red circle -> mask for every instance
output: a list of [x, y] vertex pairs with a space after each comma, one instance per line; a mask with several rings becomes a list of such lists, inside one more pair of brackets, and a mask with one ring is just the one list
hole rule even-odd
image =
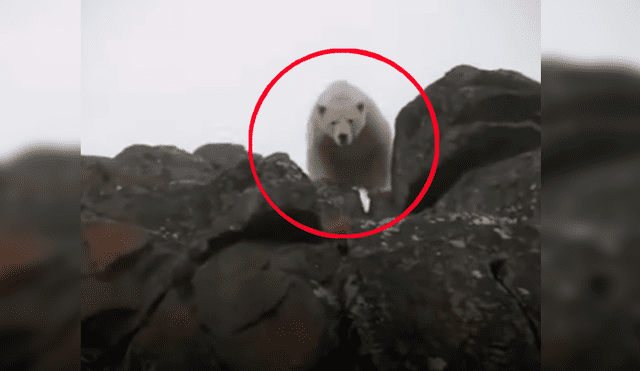
[[[357, 238], [364, 237], [378, 233], [394, 225], [407, 216], [418, 204], [424, 196], [432, 182], [437, 166], [439, 155], [439, 131], [434, 110], [430, 102], [422, 88], [412, 76], [401, 67], [394, 62], [378, 54], [364, 50], [358, 49], [326, 49], [308, 55], [293, 62], [279, 73], [267, 86], [260, 97], [254, 110], [251, 120], [249, 131], [249, 137], [248, 154], [253, 175], [262, 194], [275, 211], [292, 224], [305, 231], [318, 236], [330, 238]], [[304, 62], [319, 56], [335, 53], [343, 53], [363, 55], [383, 62], [393, 67], [411, 81], [420, 93], [426, 104], [432, 120], [435, 140], [435, 149], [433, 162], [429, 176], [422, 190], [414, 202], [400, 215], [390, 222], [371, 231], [353, 234], [338, 234], [319, 231], [304, 225], [292, 219], [281, 211], [272, 201], [264, 190], [258, 178], [254, 163], [252, 147], [252, 140], [254, 124], [261, 105], [271, 89], [280, 78], [294, 67]]]

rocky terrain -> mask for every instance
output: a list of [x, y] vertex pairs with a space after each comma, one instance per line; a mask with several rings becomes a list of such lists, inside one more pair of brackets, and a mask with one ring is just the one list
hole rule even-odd
[[[401, 222], [377, 234], [357, 239], [327, 239], [299, 230], [274, 211], [257, 188], [244, 147], [236, 145], [209, 143], [192, 154], [172, 146], [130, 146], [113, 158], [81, 156], [81, 215], [80, 314], [57, 313], [59, 319], [80, 318], [81, 360], [83, 370], [520, 370], [539, 370], [541, 361], [540, 210], [541, 169], [540, 84], [510, 70], [484, 71], [465, 65], [456, 67], [425, 89], [437, 116], [440, 133], [440, 159], [434, 181], [421, 203]], [[418, 96], [399, 112], [395, 124], [392, 194], [374, 195], [370, 213], [363, 212], [357, 192], [316, 185], [283, 153], [254, 157], [258, 179], [273, 202], [291, 218], [314, 229], [343, 233], [365, 232], [392, 220], [414, 201], [426, 181], [434, 155], [434, 133], [425, 102]], [[22, 363], [31, 370], [53, 357], [30, 335], [24, 335], [28, 354], [43, 354], [36, 362], [17, 357], [3, 361], [10, 365]], [[18, 287], [20, 281], [14, 273], [3, 281], [3, 287]], [[38, 334], [37, 326], [29, 334]]]

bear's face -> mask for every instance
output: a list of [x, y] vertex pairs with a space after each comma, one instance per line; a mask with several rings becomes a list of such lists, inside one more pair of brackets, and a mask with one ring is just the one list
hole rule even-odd
[[338, 146], [347, 146], [351, 144], [365, 126], [365, 105], [361, 102], [353, 102], [352, 100], [332, 99], [327, 105], [318, 105], [317, 108], [319, 120], [318, 125], [321, 130], [328, 136], [332, 138]]

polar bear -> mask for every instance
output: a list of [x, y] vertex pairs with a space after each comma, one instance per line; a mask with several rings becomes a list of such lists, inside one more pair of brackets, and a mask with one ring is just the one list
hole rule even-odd
[[385, 192], [391, 190], [391, 162], [392, 144], [391, 131], [388, 123], [370, 98], [356, 87], [342, 79], [331, 84], [320, 96], [313, 108], [308, 123], [308, 142], [307, 163], [310, 178], [314, 181], [323, 181], [345, 187], [364, 189], [370, 192]]

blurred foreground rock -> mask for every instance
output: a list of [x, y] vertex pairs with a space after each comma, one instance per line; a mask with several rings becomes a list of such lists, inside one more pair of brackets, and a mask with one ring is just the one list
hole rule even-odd
[[40, 147], [36, 148], [31, 147], [0, 166], [0, 370], [80, 370], [78, 359], [80, 355], [80, 313], [78, 305], [82, 298], [80, 294], [80, 253], [78, 249], [79, 235], [77, 200], [80, 194], [79, 176], [80, 151], [78, 147], [69, 149]]
[[542, 289], [544, 304], [543, 329], [543, 370], [640, 370], [640, 258], [640, 191], [640, 71], [621, 65], [603, 63], [578, 65], [566, 63], [559, 57], [544, 61], [542, 66], [545, 125], [542, 158], [544, 190]]

